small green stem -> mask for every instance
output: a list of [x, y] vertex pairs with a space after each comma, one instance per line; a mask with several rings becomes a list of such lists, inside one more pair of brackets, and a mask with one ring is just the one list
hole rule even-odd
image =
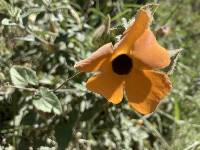
[[63, 84], [62, 82], [58, 87], [53, 90], [53, 92], [55, 92], [62, 87], [70, 80], [77, 76], [78, 75], [82, 73], [83, 72], [78, 72], [76, 73], [70, 77], [68, 78], [64, 81], [63, 80]]
[[11, 88], [20, 89], [26, 91], [34, 92], [38, 90], [34, 88], [29, 88], [18, 86], [11, 85], [7, 85], [7, 86], [4, 87]]

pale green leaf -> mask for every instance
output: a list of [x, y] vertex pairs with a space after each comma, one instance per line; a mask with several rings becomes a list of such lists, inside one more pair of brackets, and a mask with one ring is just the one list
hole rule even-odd
[[33, 104], [36, 108], [37, 109], [41, 111], [49, 113], [53, 112], [58, 115], [60, 115], [62, 113], [62, 109], [61, 104], [57, 96], [52, 92], [51, 92], [44, 88], [42, 88], [41, 90], [40, 88], [39, 96], [38, 96], [33, 100]]
[[21, 86], [24, 87], [30, 84], [31, 85], [38, 85], [38, 81], [37, 79], [36, 72], [29, 68], [21, 66], [13, 66], [10, 70], [10, 75], [12, 83], [17, 86]]
[[28, 35], [24, 37], [17, 37], [14, 39], [24, 41], [34, 42], [35, 41], [35, 37], [32, 35]]
[[2, 25], [9, 26], [14, 26], [18, 24], [12, 22], [10, 19], [6, 18], [4, 18], [1, 22]]

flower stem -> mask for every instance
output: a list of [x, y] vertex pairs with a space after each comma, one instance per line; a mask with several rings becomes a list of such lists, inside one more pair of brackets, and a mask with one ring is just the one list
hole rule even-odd
[[78, 72], [76, 73], [70, 77], [68, 78], [64, 81], [63, 80], [63, 84], [62, 82], [58, 87], [53, 90], [53, 92], [55, 92], [66, 84], [67, 82], [75, 77], [81, 73], [83, 72]]

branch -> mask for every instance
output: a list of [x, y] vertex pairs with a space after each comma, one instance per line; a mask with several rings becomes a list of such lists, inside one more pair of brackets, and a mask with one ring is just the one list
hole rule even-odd
[[82, 73], [83, 72], [78, 72], [76, 73], [70, 77], [68, 78], [56, 88], [52, 91], [55, 92], [62, 87], [70, 80], [77, 76], [78, 75]]
[[18, 86], [11, 85], [7, 85], [2, 87], [3, 89], [3, 87], [8, 88], [12, 88], [19, 89], [32, 92], [36, 92], [38, 90], [34, 88], [29, 88]]

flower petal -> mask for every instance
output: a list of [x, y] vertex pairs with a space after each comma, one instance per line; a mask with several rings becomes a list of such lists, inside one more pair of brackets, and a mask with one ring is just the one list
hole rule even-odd
[[96, 51], [93, 53], [92, 54], [89, 58], [79, 61], [81, 62], [76, 63], [74, 67], [80, 71], [87, 72], [91, 72], [96, 71], [100, 69], [103, 63], [106, 59], [107, 58], [112, 55], [113, 51], [113, 47], [112, 43], [108, 43], [106, 44], [101, 47]]
[[90, 90], [99, 94], [103, 95], [108, 101], [113, 103], [116, 104], [120, 103], [123, 97], [124, 84], [122, 79], [114, 75], [110, 74], [106, 73], [108, 74], [101, 73], [103, 74], [99, 74], [90, 78], [89, 79], [87, 82], [86, 87]]
[[168, 77], [166, 74], [157, 72], [155, 71], [146, 70], [144, 71], [134, 70], [132, 74], [127, 79], [125, 85], [126, 93], [128, 98], [129, 104], [132, 107], [137, 111], [143, 114], [148, 114], [153, 112], [159, 103], [170, 90], [172, 87]]
[[148, 29], [137, 39], [137, 40], [134, 44], [132, 54], [135, 58], [139, 60], [150, 68], [153, 69], [159, 68], [163, 68], [169, 65], [170, 63], [170, 57], [166, 49], [161, 46], [160, 46], [155, 37], [153, 33]]
[[124, 36], [123, 37], [117, 45], [115, 49], [113, 58], [117, 57], [118, 55], [123, 54], [129, 53], [129, 52], [133, 46], [134, 42], [140, 37], [149, 26], [151, 20], [151, 16], [150, 11], [142, 9], [140, 9], [137, 14], [136, 17], [135, 22], [124, 32]]

